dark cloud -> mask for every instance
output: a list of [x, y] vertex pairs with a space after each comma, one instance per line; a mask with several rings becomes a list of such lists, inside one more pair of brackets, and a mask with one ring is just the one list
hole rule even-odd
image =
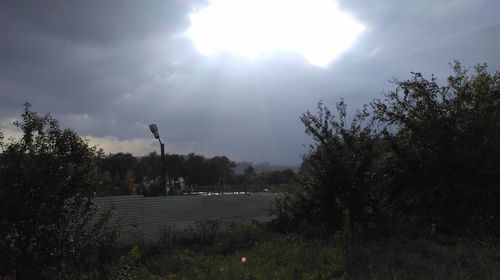
[[342, 0], [339, 5], [367, 27], [350, 50], [324, 69], [311, 66], [300, 55], [280, 54], [255, 60], [225, 54], [213, 57], [204, 57], [198, 54], [190, 40], [183, 35], [189, 25], [188, 14], [204, 4], [200, 1], [136, 1], [130, 0], [100, 1], [6, 1], [0, 2], [0, 123], [5, 127], [5, 121], [20, 114], [23, 101], [31, 101], [36, 111], [53, 113], [64, 125], [75, 129], [82, 134], [101, 139], [106, 147], [121, 145], [119, 150], [141, 153], [152, 148], [147, 125], [155, 121], [169, 143], [170, 152], [201, 152], [208, 155], [225, 154], [236, 160], [267, 161], [279, 163], [297, 163], [309, 139], [304, 134], [298, 117], [307, 110], [313, 110], [320, 99], [332, 106], [342, 96], [352, 108], [372, 100], [390, 87], [387, 82], [394, 77], [404, 79], [413, 71], [436, 74], [443, 79], [450, 73], [448, 63], [458, 58], [465, 65], [488, 62], [491, 71], [499, 69], [500, 21], [496, 14], [500, 7], [496, 0], [392, 1]]
[[[7, 85], [4, 94], [25, 97], [34, 103], [51, 104], [48, 109], [57, 108], [58, 112], [65, 113], [96, 112], [102, 110], [129, 91], [147, 82], [151, 77], [148, 67], [154, 67], [158, 58], [152, 56], [151, 45], [164, 43], [166, 51], [169, 47], [167, 39], [187, 26], [187, 16], [190, 6], [180, 2], [150, 1], [144, 5], [137, 1], [2, 1], [0, 11], [0, 82]], [[9, 93], [8, 88], [24, 88], [24, 91], [15, 90]], [[165, 71], [169, 69], [158, 69]]]
[[5, 30], [9, 32], [18, 32], [38, 35], [43, 37], [60, 38], [73, 43], [89, 45], [110, 45], [143, 39], [161, 32], [174, 32], [185, 27], [189, 24], [187, 14], [190, 8], [187, 2], [177, 1], [151, 0], [146, 3], [130, 0], [109, 0], [105, 1], [95, 0], [82, 1], [66, 0], [46, 1], [8, 0], [2, 2], [1, 18]]

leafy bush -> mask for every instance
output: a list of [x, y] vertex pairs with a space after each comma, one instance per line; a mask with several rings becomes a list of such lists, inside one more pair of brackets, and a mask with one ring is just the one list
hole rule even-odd
[[348, 210], [352, 221], [357, 223], [366, 222], [372, 219], [374, 190], [372, 185], [373, 169], [378, 152], [375, 148], [378, 140], [373, 129], [373, 123], [368, 119], [369, 115], [366, 105], [362, 110], [357, 112], [351, 123], [347, 124], [347, 107], [342, 99], [337, 105], [337, 116], [333, 114], [321, 101], [318, 105], [318, 111], [316, 116], [308, 111], [300, 118], [306, 129], [306, 133], [312, 136], [315, 141], [311, 146], [311, 151], [304, 159], [302, 170], [303, 177], [299, 179], [297, 188], [291, 190], [278, 200], [274, 208], [274, 213], [277, 217], [275, 223], [277, 227], [293, 231], [309, 231], [314, 228], [318, 233], [325, 232], [330, 232], [341, 229], [343, 224], [343, 211]]
[[500, 232], [500, 184], [500, 73], [489, 74], [485, 65], [477, 65], [472, 73], [457, 62], [453, 66], [454, 74], [448, 78], [448, 85], [440, 86], [434, 76], [428, 81], [419, 73], [413, 73], [413, 77], [406, 81], [393, 81], [394, 89], [385, 94], [384, 100], [376, 99], [371, 104], [372, 112], [365, 105], [347, 125], [346, 106], [342, 99], [337, 105], [337, 116], [320, 102], [316, 114], [306, 112], [301, 118], [307, 132], [315, 141], [301, 168], [302, 178], [298, 180], [296, 188], [286, 193], [275, 203], [274, 212], [277, 218], [273, 223], [279, 228], [288, 231], [331, 233], [343, 227], [342, 211], [348, 210], [351, 225], [362, 225], [366, 228], [388, 229], [405, 227], [413, 232], [424, 232], [433, 224], [440, 224], [462, 231], [468, 231], [496, 233]]
[[146, 268], [142, 262], [142, 256], [140, 250], [138, 246], [133, 246], [133, 248], [125, 255], [120, 256], [118, 263], [112, 266], [111, 273], [107, 277], [108, 279], [115, 280], [123, 279], [132, 280], [143, 280], [164, 279], [166, 278], [160, 277], [154, 275]]
[[25, 110], [20, 121], [13, 124], [23, 131], [22, 139], [5, 141], [0, 138], [0, 145], [3, 151], [0, 155], [0, 253], [0, 275], [15, 274], [17, 279], [59, 279], [74, 270], [82, 272], [103, 260], [88, 263], [98, 251], [113, 243], [113, 238], [102, 231], [104, 220], [97, 223], [92, 206], [92, 201], [100, 181], [100, 176], [95, 164], [96, 151], [74, 132], [68, 129], [60, 129], [57, 121], [48, 114], [41, 116], [31, 110], [29, 104], [25, 104]]
[[457, 62], [453, 65], [454, 75], [449, 77], [447, 86], [439, 86], [434, 75], [429, 81], [419, 73], [414, 73], [412, 78], [404, 82], [395, 81], [396, 88], [385, 95], [385, 100], [376, 100], [372, 103], [376, 120], [386, 126], [383, 136], [388, 144], [385, 150], [388, 168], [384, 171], [392, 178], [386, 185], [388, 196], [395, 211], [413, 218], [421, 224], [435, 223], [478, 231], [500, 231], [500, 184], [500, 86], [500, 73], [489, 74], [485, 65], [477, 65], [472, 73]]

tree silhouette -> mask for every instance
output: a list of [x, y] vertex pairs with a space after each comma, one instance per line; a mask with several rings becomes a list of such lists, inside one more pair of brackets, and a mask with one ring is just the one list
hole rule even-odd
[[80, 262], [82, 253], [91, 253], [84, 258], [90, 260], [97, 256], [98, 244], [91, 241], [95, 230], [100, 230], [93, 227], [94, 215], [91, 202], [96, 193], [101, 179], [95, 163], [96, 151], [74, 132], [68, 129], [60, 129], [57, 121], [48, 114], [41, 116], [31, 110], [30, 104], [26, 103], [22, 119], [14, 124], [23, 132], [21, 139], [5, 142], [0, 140], [0, 145], [3, 151], [0, 158], [0, 252], [0, 274], [16, 273], [16, 279], [54, 279], [61, 276], [68, 266], [83, 266], [87, 261]]

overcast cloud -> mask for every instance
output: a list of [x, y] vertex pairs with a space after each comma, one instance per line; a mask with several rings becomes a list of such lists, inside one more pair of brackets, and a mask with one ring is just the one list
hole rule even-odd
[[387, 81], [393, 78], [407, 79], [411, 70], [435, 75], [444, 80], [450, 72], [448, 63], [457, 58], [465, 65], [487, 62], [491, 72], [500, 69], [500, 31], [499, 2], [494, 0], [393, 1], [345, 0], [339, 6], [364, 25], [365, 29], [350, 49], [325, 68], [312, 67], [302, 56], [283, 53], [256, 59], [248, 59], [228, 54], [206, 57], [199, 54], [191, 40], [182, 34], [189, 28], [189, 14], [207, 4], [201, 1], [137, 1], [133, 0], [37, 1], [6, 0], [0, 2], [0, 130], [12, 134], [11, 121], [20, 115], [23, 103], [28, 100], [38, 112], [51, 112], [65, 127], [69, 127], [86, 136], [109, 152], [130, 152], [141, 155], [158, 148], [147, 127], [149, 123], [157, 123], [161, 133], [167, 140], [167, 153], [201, 153], [208, 156], [225, 155], [234, 160], [293, 164], [299, 163], [309, 141], [298, 117], [307, 110], [313, 110], [320, 99], [331, 106], [343, 96], [351, 107], [357, 107], [377, 97], [390, 87]]

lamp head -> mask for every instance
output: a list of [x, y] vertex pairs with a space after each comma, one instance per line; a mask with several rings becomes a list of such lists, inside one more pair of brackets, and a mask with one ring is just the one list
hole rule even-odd
[[150, 130], [153, 134], [156, 139], [159, 139], [160, 138], [157, 125], [155, 124], [150, 124], [149, 126]]

